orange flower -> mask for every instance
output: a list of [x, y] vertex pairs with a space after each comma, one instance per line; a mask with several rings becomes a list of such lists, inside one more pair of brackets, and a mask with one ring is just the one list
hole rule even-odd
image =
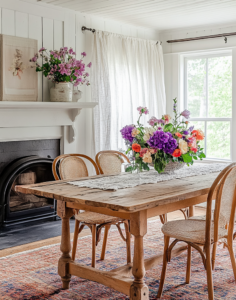
[[141, 146], [139, 144], [135, 143], [132, 145], [132, 150], [136, 152], [140, 152], [141, 148]]
[[203, 131], [200, 129], [196, 130], [193, 130], [192, 133], [193, 136], [196, 137], [196, 141], [197, 140], [200, 141], [198, 140], [203, 140], [205, 136], [204, 135]]
[[180, 157], [182, 154], [181, 150], [179, 149], [175, 149], [172, 155], [174, 157]]
[[182, 138], [182, 134], [181, 134], [178, 132], [176, 132], [175, 135], [180, 138]]

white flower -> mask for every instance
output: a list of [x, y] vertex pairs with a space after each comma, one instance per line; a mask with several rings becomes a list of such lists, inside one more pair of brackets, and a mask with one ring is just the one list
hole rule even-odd
[[182, 139], [179, 139], [179, 149], [181, 150], [182, 154], [184, 154], [188, 152], [188, 147], [187, 142]]
[[150, 138], [156, 130], [157, 129], [155, 129], [152, 127], [145, 127], [144, 130], [145, 133], [143, 138], [145, 142], [146, 141], [150, 139]]

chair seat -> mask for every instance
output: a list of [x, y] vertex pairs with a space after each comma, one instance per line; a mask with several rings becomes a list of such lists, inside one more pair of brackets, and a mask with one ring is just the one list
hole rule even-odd
[[98, 213], [85, 211], [87, 212], [84, 212], [75, 214], [75, 219], [86, 224], [101, 224], [106, 223], [123, 221], [123, 219], [116, 217], [106, 215]]
[[[205, 242], [205, 224], [207, 223], [202, 220], [198, 220], [188, 219], [186, 220], [181, 220], [171, 221], [164, 224], [162, 228], [162, 232], [167, 236], [178, 239], [179, 240], [191, 242], [200, 244], [204, 244]], [[219, 239], [224, 238], [222, 237], [227, 237], [227, 230], [219, 227]], [[214, 223], [212, 223], [211, 230], [211, 237], [213, 243], [214, 229]]]

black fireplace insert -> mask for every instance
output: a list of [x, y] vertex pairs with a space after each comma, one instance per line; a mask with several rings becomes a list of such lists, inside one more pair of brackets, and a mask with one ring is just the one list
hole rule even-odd
[[55, 200], [39, 196], [22, 194], [15, 191], [15, 186], [18, 185], [33, 184], [48, 181], [53, 181], [52, 166], [53, 158], [44, 158], [37, 156], [28, 156], [30, 157], [25, 157], [14, 160], [4, 168], [0, 176], [0, 226], [8, 226], [8, 225], [39, 220], [56, 220], [56, 204]]

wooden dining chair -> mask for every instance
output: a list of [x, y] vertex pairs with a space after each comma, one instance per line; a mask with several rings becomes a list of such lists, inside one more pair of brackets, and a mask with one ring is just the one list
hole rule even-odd
[[[106, 227], [105, 228], [102, 250], [101, 255], [101, 260], [105, 260], [105, 256], [108, 234], [108, 232], [111, 226], [112, 225], [116, 225], [120, 234], [122, 238], [126, 243], [127, 253], [127, 263], [131, 262], [130, 242], [130, 238], [129, 225], [128, 220], [124, 220], [120, 218], [106, 215], [98, 213], [86, 211], [84, 212], [75, 211], [75, 228], [73, 241], [72, 254], [72, 259], [75, 260], [76, 251], [78, 238], [79, 234], [83, 229], [86, 225], [90, 228], [92, 235], [92, 267], [95, 267], [96, 252], [96, 248], [101, 238], [101, 234], [102, 228]], [[84, 160], [90, 161], [95, 169], [96, 175], [99, 175], [99, 169], [95, 162], [89, 157], [85, 155], [81, 154], [66, 154], [57, 157], [53, 163], [52, 169], [55, 180], [76, 179], [76, 178], [87, 177], [89, 176], [88, 170]], [[126, 237], [124, 237], [123, 233], [120, 226], [122, 223], [124, 224], [126, 233]]]
[[[214, 293], [212, 275], [212, 256], [215, 260], [216, 249], [218, 241], [223, 240], [226, 245], [229, 252], [235, 280], [236, 280], [236, 265], [233, 247], [233, 239], [236, 203], [236, 163], [233, 163], [225, 168], [216, 178], [210, 189], [207, 200], [206, 220], [191, 219], [172, 221], [163, 225], [162, 230], [164, 234], [164, 245], [163, 266], [157, 298], [160, 298], [162, 294], [166, 272], [167, 264], [170, 260], [171, 256], [171, 252], [173, 248], [179, 241], [187, 243], [188, 249], [186, 279], [186, 283], [190, 283], [191, 265], [191, 247], [195, 248], [200, 254], [207, 273], [208, 293], [208, 299], [213, 300], [214, 298]], [[214, 217], [212, 220], [212, 200], [215, 199], [215, 204]], [[176, 239], [169, 245], [170, 238]]]
[[98, 166], [101, 174], [112, 175], [110, 174], [120, 173], [122, 164], [126, 162], [126, 163], [130, 163], [130, 161], [128, 157], [124, 154], [121, 152], [113, 150], [104, 150], [106, 151], [101, 151], [96, 155], [95, 159]]

